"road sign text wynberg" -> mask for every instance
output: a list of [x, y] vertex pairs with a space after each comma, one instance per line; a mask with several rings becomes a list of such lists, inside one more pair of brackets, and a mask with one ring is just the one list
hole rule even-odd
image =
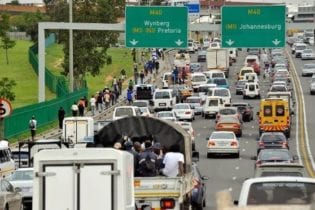
[[166, 48], [187, 48], [187, 23], [188, 14], [187, 7], [139, 7], [133, 6], [131, 7], [126, 7], [126, 27], [125, 34], [126, 32], [125, 43], [126, 47], [137, 48], [141, 47]]
[[280, 47], [284, 47], [285, 43], [285, 5], [275, 5], [271, 6], [222, 6], [222, 23], [221, 27], [222, 37], [222, 47], [247, 47], [251, 48], [268, 47], [273, 48]]

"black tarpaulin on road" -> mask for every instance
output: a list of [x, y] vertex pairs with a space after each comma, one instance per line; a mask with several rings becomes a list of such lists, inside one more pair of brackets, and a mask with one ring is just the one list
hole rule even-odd
[[130, 139], [139, 141], [141, 143], [148, 139], [153, 138], [154, 142], [160, 142], [161, 145], [167, 148], [174, 144], [179, 144], [183, 153], [184, 153], [185, 142], [185, 131], [175, 124], [171, 122], [167, 122], [156, 118], [146, 117], [142, 117], [139, 116], [135, 117], [127, 117], [113, 121], [105, 126], [96, 134], [94, 138], [94, 142], [96, 146], [112, 147], [117, 142], [123, 143], [123, 137], [127, 135]]

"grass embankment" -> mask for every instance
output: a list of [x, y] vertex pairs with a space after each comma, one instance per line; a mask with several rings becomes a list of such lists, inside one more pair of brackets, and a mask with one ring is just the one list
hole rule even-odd
[[[11, 101], [13, 109], [36, 103], [38, 102], [38, 78], [36, 74], [28, 60], [28, 53], [29, 47], [33, 45], [33, 43], [29, 41], [16, 40], [16, 45], [12, 48], [8, 50], [9, 65], [6, 63], [5, 50], [2, 48], [0, 48], [0, 79], [4, 77], [15, 80], [17, 85], [12, 90], [16, 96], [14, 101]], [[46, 99], [49, 100], [55, 98], [55, 94], [50, 91], [46, 87]]]
[[[86, 75], [86, 79], [89, 90], [89, 96], [96, 93], [96, 91], [100, 91], [106, 86], [111, 87], [113, 77], [119, 78], [120, 72], [123, 67], [127, 73], [127, 77], [131, 77], [133, 70], [133, 63], [130, 49], [120, 48], [110, 48], [106, 53], [112, 57], [112, 64], [104, 65], [100, 71], [100, 74], [94, 77], [88, 73]], [[63, 57], [62, 45], [55, 44], [46, 49], [46, 66], [56, 75], [61, 75], [62, 69]]]

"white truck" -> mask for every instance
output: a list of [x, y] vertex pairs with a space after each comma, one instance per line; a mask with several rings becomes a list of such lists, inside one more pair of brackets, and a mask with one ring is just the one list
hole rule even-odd
[[49, 150], [41, 151], [35, 154], [34, 163], [33, 203], [32, 208], [34, 210], [99, 210], [135, 210], [134, 202], [133, 169], [133, 155], [129, 152], [108, 148], [73, 148], [71, 149]]
[[183, 176], [175, 177], [158, 176], [152, 177], [135, 177], [134, 179], [135, 201], [136, 209], [164, 209], [181, 210], [188, 209], [191, 204], [190, 199], [191, 191], [193, 190], [192, 163], [192, 157], [199, 157], [199, 152], [192, 152], [191, 137], [184, 129], [174, 123], [161, 120], [157, 118], [143, 117], [127, 117], [114, 121], [107, 125], [94, 137], [94, 143], [98, 146], [111, 147], [118, 142], [122, 145], [125, 143], [121, 136], [126, 135], [132, 140], [142, 142], [153, 137], [154, 142], [158, 142], [167, 149], [174, 144], [179, 144], [185, 160], [184, 168], [185, 173]]
[[93, 141], [94, 131], [94, 121], [92, 117], [65, 117], [63, 121], [62, 139], [64, 142], [71, 143], [75, 144], [84, 142], [85, 144], [87, 140]]
[[207, 50], [206, 57], [207, 67], [208, 71], [215, 70], [220, 70], [224, 72], [227, 79], [229, 74], [230, 58], [228, 49], [218, 48], [208, 48]]

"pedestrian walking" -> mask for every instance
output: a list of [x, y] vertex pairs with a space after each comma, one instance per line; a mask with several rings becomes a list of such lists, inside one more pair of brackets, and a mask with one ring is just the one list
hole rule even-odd
[[78, 106], [79, 116], [84, 116], [85, 105], [85, 101], [84, 98], [81, 98], [78, 103]]
[[73, 116], [77, 116], [78, 112], [78, 106], [75, 101], [71, 107], [72, 115]]
[[117, 85], [118, 87], [118, 82], [116, 77], [114, 76], [112, 84], [113, 90], [117, 90], [118, 89]]
[[102, 92], [98, 92], [97, 99], [96, 98], [97, 104], [97, 109], [99, 112], [100, 113], [102, 111], [103, 107], [103, 97]]
[[92, 95], [90, 99], [90, 107], [92, 115], [93, 117], [95, 115], [96, 101], [96, 97], [98, 96], [94, 96]]
[[60, 109], [58, 111], [58, 115], [59, 125], [59, 129], [62, 129], [63, 127], [63, 120], [65, 116], [65, 114], [66, 114], [64, 109], [62, 108], [64, 107], [60, 107]]
[[144, 84], [144, 79], [145, 75], [143, 70], [141, 70], [140, 75], [140, 84]]
[[35, 116], [32, 116], [32, 117], [29, 122], [29, 127], [31, 134], [31, 140], [34, 141], [35, 141], [36, 130], [37, 126], [37, 119], [36, 121]]
[[127, 92], [127, 96], [128, 104], [131, 105], [133, 101], [132, 91], [133, 92], [131, 89], [128, 89]]
[[133, 83], [132, 79], [129, 80], [128, 88], [129, 90], [133, 90], [134, 81]]
[[110, 102], [110, 95], [109, 90], [106, 90], [104, 94], [104, 97], [105, 109], [109, 108]]
[[[120, 78], [118, 81], [118, 92], [120, 96], [122, 93], [122, 84], [123, 82]], [[117, 96], [117, 98], [118, 98], [118, 97]]]
[[138, 82], [139, 74], [137, 65], [135, 62], [134, 67], [134, 82], [137, 86]]
[[120, 73], [121, 77], [120, 79], [123, 81], [125, 80], [126, 76], [126, 72], [123, 68]]

